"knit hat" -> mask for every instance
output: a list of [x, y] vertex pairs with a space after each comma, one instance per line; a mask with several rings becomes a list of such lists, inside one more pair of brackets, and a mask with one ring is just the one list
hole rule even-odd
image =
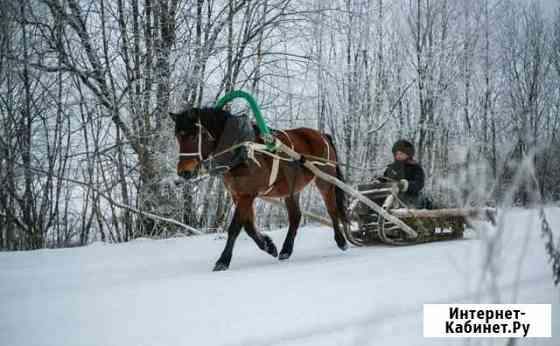
[[410, 142], [406, 140], [402, 139], [400, 139], [393, 144], [392, 151], [393, 155], [395, 155], [397, 151], [400, 151], [406, 154], [410, 157], [412, 158], [415, 154], [415, 150], [414, 145]]

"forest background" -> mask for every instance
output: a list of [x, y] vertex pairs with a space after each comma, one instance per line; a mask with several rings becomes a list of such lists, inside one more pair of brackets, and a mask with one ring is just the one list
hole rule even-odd
[[[11, 250], [83, 245], [95, 240], [122, 242], [141, 237], [165, 237], [193, 234], [191, 227], [204, 233], [224, 230], [232, 202], [218, 176], [185, 183], [176, 177], [177, 148], [168, 112], [191, 106], [211, 106], [226, 92], [240, 88], [255, 95], [270, 126], [278, 128], [313, 127], [334, 135], [347, 182], [356, 183], [380, 174], [391, 159], [391, 144], [400, 137], [412, 140], [428, 177], [426, 189], [442, 203], [455, 206], [479, 205], [530, 206], [536, 203], [558, 203], [560, 195], [560, 12], [556, 1], [486, 0], [229, 0], [0, 0], [0, 249]], [[257, 208], [259, 227], [271, 229], [285, 225], [287, 219], [282, 208], [259, 202]], [[302, 194], [302, 207], [322, 214], [322, 203], [313, 188]], [[148, 216], [146, 212], [177, 221], [186, 227]], [[233, 105], [233, 112], [247, 111], [241, 102]]]

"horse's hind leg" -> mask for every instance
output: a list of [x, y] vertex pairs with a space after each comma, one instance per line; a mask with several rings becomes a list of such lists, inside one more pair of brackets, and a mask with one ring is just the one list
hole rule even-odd
[[255, 242], [259, 248], [274, 257], [278, 257], [278, 252], [276, 247], [271, 238], [267, 235], [257, 231], [255, 224], [255, 218], [253, 204], [254, 198], [251, 197], [248, 202], [243, 204], [247, 207], [244, 214], [246, 216], [243, 221], [243, 225], [247, 233]]
[[289, 228], [280, 253], [279, 258], [280, 260], [284, 260], [289, 258], [293, 251], [294, 242], [300, 222], [301, 218], [301, 212], [299, 204], [299, 194], [295, 194], [290, 196], [285, 199], [285, 203], [287, 208], [289, 219]]
[[335, 185], [317, 178], [316, 185], [320, 192], [325, 203], [327, 211], [332, 220], [334, 232], [334, 237], [337, 244], [340, 249], [344, 250], [348, 250], [348, 245], [346, 239], [340, 226], [339, 222], [342, 218], [339, 214], [336, 201], [336, 192]]

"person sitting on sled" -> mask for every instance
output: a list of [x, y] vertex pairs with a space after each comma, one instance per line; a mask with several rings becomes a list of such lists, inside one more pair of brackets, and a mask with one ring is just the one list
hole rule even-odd
[[398, 196], [409, 208], [428, 209], [432, 208], [431, 200], [421, 192], [425, 183], [425, 176], [424, 171], [420, 164], [414, 160], [415, 149], [412, 143], [403, 139], [401, 139], [394, 143], [392, 150], [394, 158], [394, 162], [388, 165], [383, 176], [392, 180], [397, 181], [399, 192]]

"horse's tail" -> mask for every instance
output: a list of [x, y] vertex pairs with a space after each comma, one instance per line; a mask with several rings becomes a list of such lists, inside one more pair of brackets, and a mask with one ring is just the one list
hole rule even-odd
[[[339, 217], [340, 217], [340, 221], [344, 223], [348, 223], [348, 220], [346, 212], [346, 196], [343, 190], [336, 186], [335, 189], [335, 197], [336, 205]], [[335, 156], [335, 160], [338, 161], [338, 156], [332, 135], [326, 134], [325, 135], [333, 149]], [[345, 181], [339, 164], [337, 162], [336, 167], [336, 178], [343, 182]]]

